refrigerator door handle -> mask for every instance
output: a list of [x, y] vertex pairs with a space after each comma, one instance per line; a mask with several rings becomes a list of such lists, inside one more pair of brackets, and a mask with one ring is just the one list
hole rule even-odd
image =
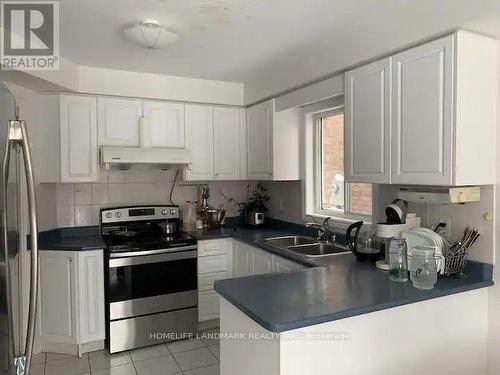
[[[9, 121], [7, 148], [4, 160], [4, 173], [3, 178], [4, 186], [6, 186], [9, 174], [9, 163], [11, 147], [10, 146], [12, 142], [16, 143], [20, 146], [24, 162], [28, 203], [28, 214], [30, 234], [30, 250], [31, 254], [30, 275], [30, 287], [28, 313], [28, 319], [25, 352], [14, 359], [14, 367], [17, 375], [22, 375], [29, 374], [30, 370], [33, 350], [35, 330], [37, 305], [38, 279], [38, 233], [34, 176], [32, 163], [30, 146], [25, 121], [17, 120]], [[6, 223], [6, 215], [4, 209], [4, 224]], [[7, 226], [4, 225], [5, 231], [7, 231]], [[7, 245], [7, 238], [4, 243]]]

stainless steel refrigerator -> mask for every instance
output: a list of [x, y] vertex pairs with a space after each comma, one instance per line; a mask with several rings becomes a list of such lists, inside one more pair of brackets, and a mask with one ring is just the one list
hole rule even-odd
[[[0, 82], [0, 201], [1, 218], [0, 265], [0, 375], [22, 375], [29, 374], [34, 341], [36, 315], [38, 270], [37, 223], [34, 179], [26, 123], [19, 119], [19, 112], [14, 98], [4, 83]], [[32, 234], [28, 243], [26, 239], [28, 233]]]

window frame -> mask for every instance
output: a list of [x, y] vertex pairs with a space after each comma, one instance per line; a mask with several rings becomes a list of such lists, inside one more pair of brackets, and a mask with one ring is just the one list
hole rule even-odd
[[[313, 209], [312, 216], [325, 217], [330, 217], [344, 221], [353, 221], [362, 220], [368, 223], [372, 222], [373, 214], [373, 203], [372, 206], [372, 215], [366, 215], [351, 212], [352, 204], [352, 187], [351, 183], [345, 182], [344, 210], [326, 209], [322, 208], [323, 192], [322, 178], [323, 174], [322, 153], [323, 155], [322, 144], [322, 120], [323, 118], [340, 114], [345, 114], [345, 107], [341, 106], [333, 109], [317, 112], [313, 114], [313, 153], [312, 159], [314, 168], [313, 175]], [[372, 191], [372, 202], [373, 200], [373, 189]]]

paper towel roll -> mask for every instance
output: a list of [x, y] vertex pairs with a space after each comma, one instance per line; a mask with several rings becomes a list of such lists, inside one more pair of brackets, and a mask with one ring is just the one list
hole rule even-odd
[[151, 130], [149, 119], [145, 117], [141, 117], [139, 121], [139, 127], [140, 143], [140, 147], [152, 147]]

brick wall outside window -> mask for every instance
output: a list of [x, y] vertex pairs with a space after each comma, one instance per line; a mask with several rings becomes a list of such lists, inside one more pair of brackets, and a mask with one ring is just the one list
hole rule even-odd
[[[344, 206], [336, 205], [332, 203], [343, 203], [341, 197], [334, 199], [335, 190], [336, 190], [335, 176], [338, 175], [344, 176], [344, 113], [340, 113], [322, 118], [322, 209], [344, 209]], [[351, 212], [362, 214], [371, 215], [372, 211], [372, 184], [367, 184], [355, 183], [350, 185], [351, 193]], [[347, 185], [344, 190], [345, 193], [349, 187]]]

